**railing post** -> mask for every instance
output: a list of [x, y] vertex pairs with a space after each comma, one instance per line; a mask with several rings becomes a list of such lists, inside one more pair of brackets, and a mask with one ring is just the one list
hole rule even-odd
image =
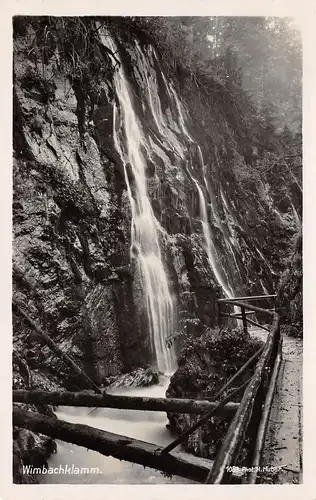
[[247, 328], [247, 321], [245, 312], [245, 308], [243, 307], [241, 307], [241, 312], [243, 324], [243, 330], [246, 335], [248, 333]]
[[221, 326], [221, 312], [220, 303], [217, 299], [218, 316], [218, 324], [220, 328]]

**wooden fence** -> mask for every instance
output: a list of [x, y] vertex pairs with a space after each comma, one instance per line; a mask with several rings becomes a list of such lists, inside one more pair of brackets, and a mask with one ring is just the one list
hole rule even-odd
[[[89, 426], [65, 422], [54, 417], [50, 417], [16, 407], [13, 408], [13, 425], [25, 428], [95, 450], [100, 453], [147, 466], [172, 474], [176, 474], [200, 482], [211, 484], [228, 484], [232, 480], [234, 465], [238, 466], [240, 454], [247, 440], [247, 457], [243, 463], [254, 469], [243, 481], [254, 484], [257, 479], [256, 471], [260, 464], [271, 407], [282, 354], [282, 342], [280, 331], [278, 314], [272, 309], [266, 309], [247, 303], [257, 300], [269, 300], [275, 298], [275, 294], [252, 297], [240, 297], [218, 300], [218, 309], [221, 317], [229, 317], [242, 321], [244, 331], [248, 332], [248, 323], [268, 331], [266, 342], [222, 387], [215, 396], [213, 401], [192, 400], [172, 398], [148, 398], [111, 395], [104, 392], [78, 368], [71, 358], [63, 354], [58, 346], [52, 341], [47, 333], [43, 332], [27, 314], [15, 305], [15, 309], [33, 330], [38, 338], [43, 341], [91, 387], [95, 394], [28, 390], [13, 390], [13, 402], [39, 405], [43, 404], [130, 409], [149, 411], [166, 411], [176, 413], [201, 413], [201, 418], [184, 433], [164, 448], [127, 437], [93, 428]], [[215, 415], [224, 413], [232, 415], [231, 423], [214, 462], [187, 454], [173, 451], [205, 422]], [[252, 364], [256, 364], [253, 376], [233, 390], [228, 390]], [[255, 313], [265, 314], [270, 321], [270, 326], [261, 325], [249, 317]], [[227, 312], [228, 306], [240, 306], [240, 313]], [[233, 403], [232, 399], [240, 392], [244, 392], [240, 403]], [[226, 307], [225, 311], [221, 310], [222, 304]]]

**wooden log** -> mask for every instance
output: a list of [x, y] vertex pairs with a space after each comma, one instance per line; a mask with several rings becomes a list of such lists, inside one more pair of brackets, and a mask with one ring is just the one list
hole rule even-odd
[[261, 419], [258, 430], [251, 466], [252, 470], [249, 477], [247, 479], [247, 484], [255, 484], [256, 482], [258, 471], [260, 466], [266, 438], [271, 410], [275, 392], [280, 369], [282, 361], [282, 343], [283, 339], [281, 338], [278, 347], [278, 353], [275, 361], [267, 394], [263, 408], [262, 413]]
[[[237, 319], [242, 319], [242, 317], [241, 313], [229, 313], [223, 312], [222, 311], [221, 316], [230, 317]], [[256, 313], [253, 311], [245, 311], [245, 315], [253, 315]]]
[[[35, 404], [40, 403], [47, 404], [51, 404], [55, 406], [67, 406], [86, 407], [109, 408], [151, 411], [163, 411], [173, 413], [202, 414], [216, 407], [216, 403], [203, 400], [198, 400], [174, 398], [161, 398], [135, 397], [107, 394], [101, 395], [89, 394], [81, 392], [50, 392], [39, 390], [34, 390], [30, 391], [24, 390], [13, 390], [13, 401], [28, 404]], [[222, 408], [221, 412], [233, 414], [238, 408], [238, 403], [229, 403]]]
[[277, 295], [276, 294], [272, 294], [270, 295], [254, 296], [250, 296], [238, 297], [232, 298], [218, 299], [218, 302], [222, 302], [226, 303], [230, 302], [248, 300], [248, 301], [257, 300], [262, 300], [270, 298], [276, 298]]
[[46, 333], [42, 331], [40, 327], [20, 308], [20, 306], [13, 302], [13, 306], [17, 313], [22, 316], [26, 323], [30, 326], [32, 330], [32, 334], [36, 336], [40, 340], [48, 345], [53, 352], [70, 367], [71, 367], [73, 371], [91, 387], [93, 388], [96, 393], [102, 394], [102, 392], [99, 388], [71, 358], [66, 354], [62, 350]]
[[[274, 311], [268, 310], [270, 309], [265, 309], [260, 307], [251, 305], [244, 302], [239, 301], [235, 300], [232, 305], [236, 305], [240, 307], [244, 307], [249, 310], [256, 312], [263, 313], [265, 313], [271, 316], [274, 316]], [[229, 299], [224, 299], [223, 302], [231, 302], [231, 300]]]
[[242, 400], [225, 436], [212, 468], [207, 476], [206, 483], [215, 484], [223, 483], [229, 475], [228, 468], [236, 457], [242, 444], [243, 438], [250, 420], [255, 400], [256, 395], [262, 380], [264, 370], [272, 354], [275, 342], [279, 340], [279, 317], [275, 313], [272, 328], [270, 332], [261, 357], [256, 367], [255, 372], [247, 389], [244, 393]]
[[71, 443], [96, 451], [105, 456], [111, 456], [118, 459], [140, 464], [144, 466], [153, 468], [169, 474], [181, 476], [197, 482], [204, 482], [209, 469], [212, 465], [211, 461], [188, 454], [177, 452], [168, 455], [162, 454], [162, 450], [161, 446], [141, 441], [128, 437], [94, 428], [86, 425], [69, 423], [59, 419], [38, 414], [18, 408], [13, 408], [13, 425], [46, 435], [56, 439]]

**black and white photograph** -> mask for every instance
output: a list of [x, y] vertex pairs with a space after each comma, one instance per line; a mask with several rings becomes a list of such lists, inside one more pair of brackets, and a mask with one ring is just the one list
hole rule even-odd
[[17, 15], [12, 17], [12, 260], [12, 479], [13, 485], [298, 485], [303, 483], [303, 310], [302, 225], [303, 221], [302, 30], [295, 17], [261, 16], [83, 16]]

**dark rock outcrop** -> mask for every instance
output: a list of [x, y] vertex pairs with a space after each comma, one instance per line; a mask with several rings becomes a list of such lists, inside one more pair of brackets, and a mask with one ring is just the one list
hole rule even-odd
[[[74, 82], [60, 70], [56, 70], [53, 60], [46, 61], [44, 75], [39, 72], [35, 62], [27, 56], [32, 37], [38, 35], [35, 26], [27, 22], [25, 36], [16, 38], [14, 60], [14, 112], [17, 117], [14, 129], [14, 191], [13, 200], [14, 244], [13, 275], [14, 297], [49, 333], [97, 382], [102, 383], [106, 377], [142, 366], [149, 362], [146, 332], [140, 328], [131, 285], [132, 275], [117, 273], [117, 268], [127, 267], [129, 262], [130, 210], [126, 197], [118, 183], [120, 174], [116, 170], [116, 158], [111, 140], [102, 124], [111, 121], [110, 98], [107, 93], [107, 81], [99, 87], [101, 103], [91, 101], [90, 89], [81, 81]], [[33, 354], [37, 362], [37, 367], [50, 370], [56, 378], [69, 380], [69, 387], [76, 383], [62, 364], [52, 356], [48, 349], [42, 350], [33, 345]], [[27, 330], [19, 318], [14, 317], [15, 336], [27, 340]], [[97, 127], [90, 127], [87, 116], [93, 111]], [[44, 90], [49, 85], [47, 101], [42, 102]], [[133, 345], [133, 356], [126, 355]]]
[[48, 468], [47, 460], [52, 453], [56, 453], [57, 449], [56, 443], [53, 439], [43, 435], [34, 433], [28, 430], [15, 428], [13, 434], [13, 482], [16, 484], [38, 484], [37, 478], [33, 472], [33, 467], [41, 470], [45, 467]]
[[303, 274], [302, 251], [302, 234], [301, 232], [294, 238], [289, 257], [288, 266], [281, 277], [279, 286], [277, 292], [277, 306], [281, 322], [281, 328], [284, 333], [298, 337], [303, 337]]

